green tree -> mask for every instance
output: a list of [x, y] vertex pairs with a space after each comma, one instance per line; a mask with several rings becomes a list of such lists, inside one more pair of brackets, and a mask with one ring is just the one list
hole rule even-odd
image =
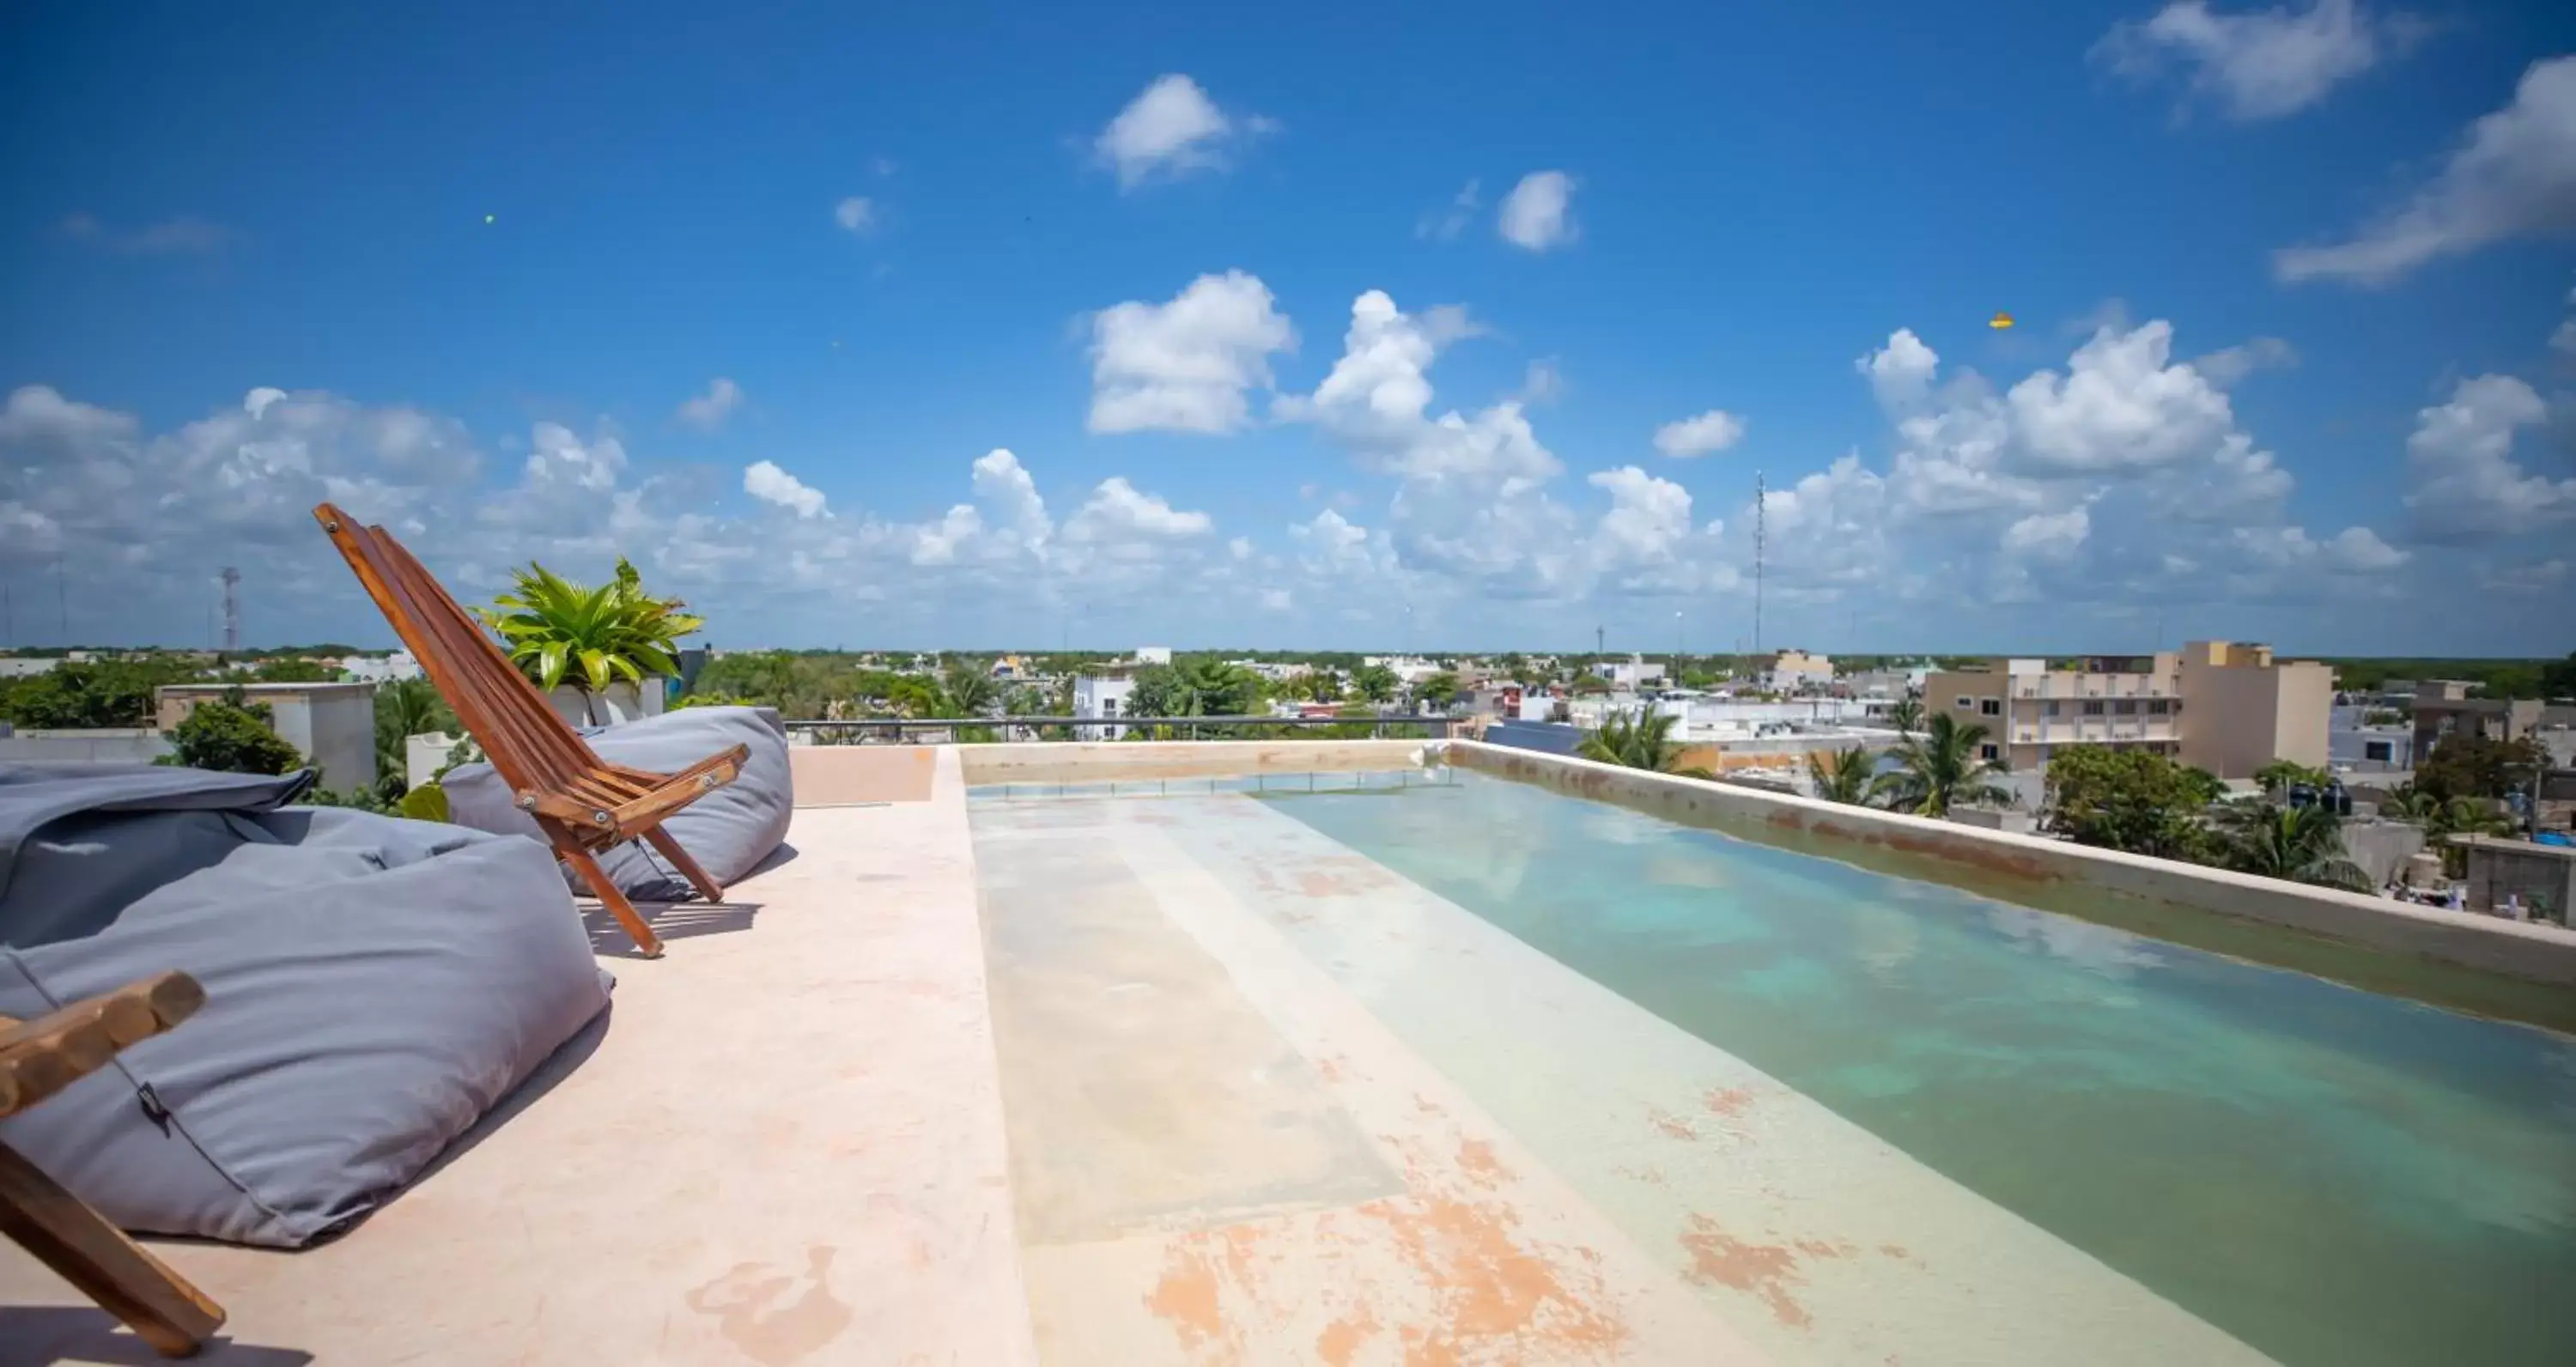
[[1811, 751], [1805, 757], [1812, 795], [1820, 799], [1846, 805], [1868, 805], [1876, 759], [1865, 748], [1856, 745], [1837, 752]]
[[1293, 695], [1319, 703], [1339, 702], [1343, 696], [1339, 676], [1334, 670], [1319, 667], [1292, 678], [1289, 686]]
[[2576, 698], [2576, 651], [2571, 651], [2564, 661], [2551, 662], [2542, 666], [2539, 671], [2538, 683], [2541, 696], [2553, 699]]
[[950, 663], [944, 673], [941, 686], [950, 715], [959, 718], [973, 718], [988, 715], [1000, 694], [1000, 689], [985, 671], [966, 661]]
[[0, 718], [26, 729], [92, 729], [152, 726], [157, 686], [192, 680], [201, 673], [192, 663], [166, 656], [141, 662], [110, 661], [60, 664], [50, 671], [13, 682], [0, 706]]
[[2010, 790], [1991, 781], [1991, 776], [2004, 772], [2001, 763], [1979, 757], [1988, 733], [1983, 724], [1960, 724], [1946, 712], [1932, 714], [1922, 733], [1904, 735], [1892, 752], [1899, 767], [1876, 778], [1872, 796], [1882, 797], [1891, 809], [1935, 817], [1944, 817], [1956, 806], [1986, 803], [2007, 804], [2013, 799]]
[[513, 572], [513, 591], [499, 596], [484, 618], [502, 636], [515, 663], [544, 691], [568, 684], [582, 697], [585, 717], [599, 721], [596, 696], [621, 679], [639, 685], [647, 675], [676, 675], [678, 639], [701, 629], [703, 620], [682, 611], [684, 602], [647, 595], [633, 566], [621, 557], [611, 582], [592, 588], [569, 581], [535, 563]]
[[1382, 665], [1363, 665], [1353, 673], [1353, 685], [1357, 692], [1370, 703], [1382, 704], [1392, 698], [1400, 686], [1400, 681], [1392, 670]]
[[2444, 800], [2461, 797], [2500, 799], [2528, 783], [2535, 768], [2548, 764], [2547, 752], [2537, 741], [2527, 737], [2509, 741], [2457, 735], [2440, 740], [2429, 757], [2418, 759], [2414, 787]]
[[2438, 851], [2446, 872], [2455, 878], [2465, 872], [2466, 851], [2449, 843], [2452, 835], [2510, 836], [2515, 828], [2512, 818], [2498, 808], [2494, 800], [2467, 796], [2444, 798], [2411, 783], [2399, 789], [2382, 808], [2382, 814], [2414, 821], [2424, 827], [2427, 843]]
[[1128, 716], [1164, 717], [1182, 714], [1188, 705], [1188, 699], [1176, 667], [1164, 664], [1151, 664], [1136, 668], [1130, 675], [1130, 690], [1123, 710]]
[[270, 706], [244, 702], [240, 690], [234, 688], [223, 698], [200, 701], [170, 733], [174, 753], [166, 761], [181, 767], [216, 771], [274, 775], [289, 773], [303, 765], [302, 754], [272, 731]]
[[408, 737], [432, 733], [459, 734], [461, 725], [432, 682], [424, 677], [386, 682], [377, 689], [374, 701], [375, 743], [377, 758], [379, 795], [389, 801], [401, 798], [407, 787]]
[[1615, 712], [1605, 717], [1599, 729], [1584, 734], [1575, 752], [1581, 757], [1599, 762], [1699, 778], [1714, 777], [1706, 768], [1681, 766], [1682, 746], [1670, 734], [1678, 719], [1673, 715], [1640, 709]]
[[1259, 704], [1263, 680], [1247, 668], [1211, 659], [1198, 659], [1175, 667], [1176, 710], [1161, 715], [1194, 716], [1249, 715]]
[[1443, 671], [1426, 677], [1415, 686], [1415, 696], [1438, 709], [1446, 709], [1459, 693], [1459, 683], [1454, 673]]
[[1887, 715], [1889, 723], [1902, 733], [1911, 733], [1922, 728], [1924, 721], [1924, 710], [1920, 699], [1910, 694], [1891, 705]]
[[2350, 860], [2340, 832], [2340, 818], [2320, 805], [2289, 807], [2264, 801], [2234, 804], [2221, 817], [2228, 834], [2227, 865], [2240, 871], [2308, 884], [2367, 892], [2369, 876]]
[[338, 672], [311, 659], [290, 657], [264, 660], [251, 671], [252, 680], [259, 682], [306, 683], [334, 681], [339, 677]]
[[2207, 775], [2147, 750], [2078, 745], [2057, 747], [2046, 770], [2045, 827], [2078, 843], [2167, 858], [2200, 861], [2211, 855], [2212, 838], [2202, 816], [2212, 796]]

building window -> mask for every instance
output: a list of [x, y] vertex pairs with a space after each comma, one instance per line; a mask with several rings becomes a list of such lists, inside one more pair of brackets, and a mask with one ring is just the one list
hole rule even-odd
[[1999, 746], [1990, 743], [1980, 746], [1980, 758], [1991, 761], [1999, 758]]
[[2119, 699], [2113, 705], [2112, 711], [2116, 715], [2135, 715], [2135, 701], [2128, 699]]
[[2043, 702], [2042, 715], [2046, 717], [2053, 718], [2059, 715], [2059, 703], [2054, 699]]
[[1100, 716], [1107, 718], [1115, 718], [1119, 712], [1119, 706], [1118, 699], [1111, 697], [1100, 701]]
[[2382, 740], [2365, 741], [2364, 749], [2366, 761], [2385, 763], [2393, 761], [2393, 742]]
[[2083, 714], [2089, 717], [2104, 715], [2104, 704], [2098, 700], [2088, 700], [2083, 703]]
[[1969, 709], [1973, 707], [1975, 700], [1971, 697], [1962, 695], [1956, 699], [1956, 708], [1961, 709]]
[[2169, 710], [2169, 704], [2167, 700], [2158, 699], [2148, 701], [2148, 715], [2166, 715]]
[[1981, 700], [1979, 710], [1981, 715], [1988, 716], [1999, 716], [2002, 712], [2000, 699], [1989, 698]]

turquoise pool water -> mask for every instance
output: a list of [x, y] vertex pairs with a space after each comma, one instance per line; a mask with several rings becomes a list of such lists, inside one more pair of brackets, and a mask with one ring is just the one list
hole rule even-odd
[[1684, 1030], [1750, 1062], [1940, 1171], [2276, 1358], [2292, 1364], [2576, 1363], [2576, 1040], [2356, 990], [1962, 892], [1757, 844], [1470, 772], [1448, 787], [1272, 797], [1278, 809], [1465, 908]]

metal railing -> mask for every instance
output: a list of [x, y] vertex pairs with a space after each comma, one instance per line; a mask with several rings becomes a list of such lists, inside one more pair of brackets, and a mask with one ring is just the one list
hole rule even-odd
[[803, 733], [809, 743], [829, 745], [1092, 740], [1122, 740], [1139, 731], [1148, 739], [1201, 740], [1290, 738], [1300, 731], [1338, 730], [1348, 739], [1447, 739], [1460, 719], [1444, 715], [1373, 714], [1337, 717], [1206, 716], [1092, 718], [1012, 715], [977, 718], [885, 718], [788, 720], [783, 723], [792, 733]]

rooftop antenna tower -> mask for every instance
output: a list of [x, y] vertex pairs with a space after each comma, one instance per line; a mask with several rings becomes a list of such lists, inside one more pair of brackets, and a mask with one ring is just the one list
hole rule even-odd
[[223, 588], [223, 650], [229, 653], [240, 650], [240, 629], [238, 587], [241, 577], [236, 567], [226, 566], [219, 575]]
[[59, 625], [62, 643], [67, 647], [72, 643], [68, 625], [68, 605], [67, 572], [64, 559], [58, 555], [57, 566]]
[[1596, 624], [1596, 657], [1604, 653], [1605, 628]]
[[1762, 650], [1762, 621], [1764, 565], [1767, 538], [1766, 497], [1763, 474], [1757, 470], [1756, 483], [1756, 515], [1754, 572], [1755, 592], [1753, 631], [1753, 653], [1758, 656]]

